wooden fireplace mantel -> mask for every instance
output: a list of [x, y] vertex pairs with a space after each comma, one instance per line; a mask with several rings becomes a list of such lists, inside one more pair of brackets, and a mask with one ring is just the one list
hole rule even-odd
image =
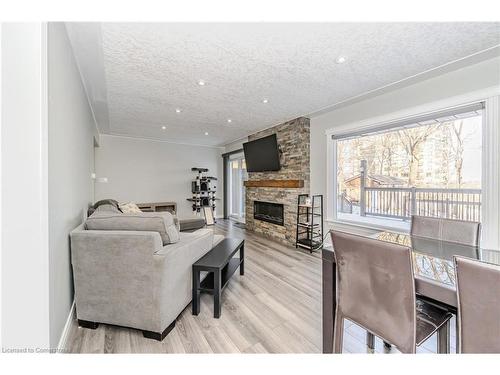
[[244, 187], [261, 187], [282, 188], [304, 188], [304, 180], [296, 180], [288, 179], [286, 180], [252, 180], [244, 181]]

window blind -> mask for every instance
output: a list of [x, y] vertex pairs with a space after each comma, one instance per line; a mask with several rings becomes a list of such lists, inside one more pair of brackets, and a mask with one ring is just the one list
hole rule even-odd
[[476, 102], [478, 103], [469, 104], [464, 106], [456, 107], [445, 110], [407, 118], [370, 127], [368, 127], [351, 132], [345, 132], [331, 135], [333, 140], [342, 140], [383, 133], [399, 129], [416, 127], [460, 119], [478, 115], [480, 111], [484, 109], [484, 102]]

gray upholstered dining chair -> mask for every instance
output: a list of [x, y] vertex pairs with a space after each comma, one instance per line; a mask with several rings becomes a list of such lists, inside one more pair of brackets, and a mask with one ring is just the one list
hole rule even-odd
[[417, 347], [437, 331], [438, 335], [438, 352], [449, 352], [449, 321], [451, 314], [427, 303], [416, 300], [414, 276], [410, 248], [399, 245], [332, 230], [331, 234], [337, 269], [337, 300], [334, 345], [334, 352], [339, 354], [342, 350], [344, 319], [348, 319], [361, 326], [374, 335], [395, 346], [403, 353], [415, 353]]
[[486, 263], [463, 257], [454, 257], [457, 280], [458, 320], [459, 338], [457, 352], [462, 353], [500, 353], [500, 266]]
[[[478, 222], [465, 221], [412, 215], [410, 234], [412, 236], [441, 240], [452, 243], [456, 243], [462, 245], [473, 246], [479, 248], [481, 232], [481, 224]], [[458, 315], [456, 319], [457, 342], [456, 346], [458, 351], [459, 341], [459, 337], [458, 333], [459, 329], [458, 324]]]
[[462, 244], [462, 245], [479, 246], [481, 225], [477, 222], [428, 217], [413, 215], [411, 221], [410, 235], [435, 239]]

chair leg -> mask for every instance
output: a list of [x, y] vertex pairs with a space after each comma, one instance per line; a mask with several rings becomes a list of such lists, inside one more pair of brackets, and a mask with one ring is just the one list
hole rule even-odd
[[367, 345], [369, 349], [374, 350], [375, 346], [375, 337], [372, 333], [368, 332], [367, 331], [366, 338], [366, 345]]
[[459, 318], [457, 313], [455, 316], [456, 329], [455, 333], [456, 337], [456, 344], [455, 349], [457, 354], [461, 353], [460, 352], [459, 348], [460, 346], [460, 335], [459, 322]]
[[335, 320], [334, 331], [334, 342], [333, 353], [341, 354], [342, 353], [343, 341], [344, 319], [341, 314], [337, 312]]
[[450, 326], [449, 321], [442, 326], [438, 329], [437, 334], [437, 353], [440, 354], [446, 354], [450, 353]]

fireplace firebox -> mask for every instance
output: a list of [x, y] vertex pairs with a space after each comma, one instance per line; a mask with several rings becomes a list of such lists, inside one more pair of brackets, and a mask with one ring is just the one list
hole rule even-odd
[[283, 226], [284, 224], [284, 208], [283, 204], [273, 203], [270, 202], [254, 201], [254, 218], [259, 220], [264, 221], [278, 225]]

